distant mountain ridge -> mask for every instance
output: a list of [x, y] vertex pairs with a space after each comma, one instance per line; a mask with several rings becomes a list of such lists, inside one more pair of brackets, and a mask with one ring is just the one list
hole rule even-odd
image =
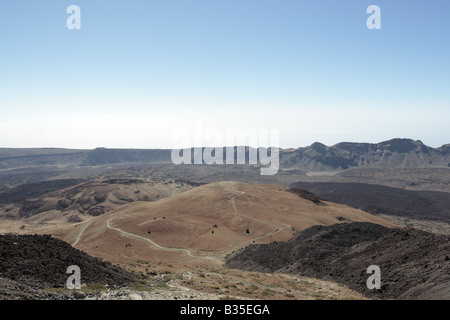
[[295, 149], [295, 150], [281, 152], [280, 164], [282, 168], [293, 168], [311, 171], [344, 170], [353, 167], [388, 168], [416, 168], [439, 167], [450, 167], [450, 143], [437, 148], [432, 148], [424, 144], [419, 140], [415, 141], [411, 139], [393, 139], [391, 140], [373, 144], [369, 143], [362, 143], [342, 142], [331, 146], [327, 146], [317, 142], [308, 147]]
[[[419, 140], [415, 141], [411, 139], [394, 139], [374, 144], [368, 143], [342, 142], [332, 146], [327, 146], [318, 142], [314, 143], [310, 146], [293, 149], [280, 149], [280, 168], [285, 169], [296, 169], [308, 171], [319, 171], [344, 170], [353, 167], [403, 168], [450, 167], [450, 143], [437, 148], [432, 148], [424, 144]], [[112, 149], [98, 148], [89, 152], [87, 156], [83, 161], [83, 165], [96, 165], [131, 162], [150, 163], [171, 163], [171, 150], [157, 149], [146, 150], [134, 149]], [[250, 147], [246, 147], [246, 160], [248, 164]], [[234, 150], [236, 157], [236, 146]]]
[[[280, 169], [294, 169], [306, 171], [329, 171], [344, 170], [354, 167], [381, 168], [401, 168], [406, 169], [413, 168], [450, 167], [450, 143], [437, 148], [428, 147], [419, 140], [397, 138], [378, 143], [343, 142], [330, 146], [317, 142], [310, 146], [293, 149], [280, 149]], [[0, 169], [13, 168], [23, 166], [52, 165], [68, 164], [82, 166], [91, 166], [132, 163], [150, 164], [155, 163], [172, 163], [170, 149], [119, 149], [97, 148], [93, 150], [77, 150], [44, 148], [46, 149], [14, 149], [0, 148]], [[247, 164], [251, 147], [246, 147], [246, 162]], [[235, 146], [234, 150], [236, 158], [237, 149]]]

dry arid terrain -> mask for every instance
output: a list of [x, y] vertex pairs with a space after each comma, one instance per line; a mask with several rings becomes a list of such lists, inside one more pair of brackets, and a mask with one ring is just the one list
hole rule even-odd
[[448, 192], [424, 190], [410, 190], [366, 183], [304, 182], [299, 182], [290, 186], [292, 187], [306, 189], [311, 191], [322, 198], [334, 202], [346, 204], [352, 207], [361, 209], [365, 211], [383, 218], [401, 226], [412, 227], [441, 234], [450, 234], [450, 197]]
[[[384, 299], [450, 299], [450, 257], [450, 237], [412, 229], [387, 228], [377, 224], [362, 222], [356, 222], [326, 226], [315, 226], [299, 233], [286, 242], [250, 246], [228, 257], [226, 266], [248, 270], [297, 274], [333, 281], [339, 281], [369, 297]], [[382, 284], [378, 290], [370, 290], [366, 284], [368, 266], [377, 265], [382, 271]]]
[[[83, 295], [87, 299], [217, 299], [222, 298], [271, 299], [344, 299], [363, 298], [360, 294], [335, 283], [290, 275], [273, 275], [234, 270], [224, 267], [225, 257], [232, 252], [253, 243], [268, 243], [274, 241], [285, 241], [298, 231], [317, 224], [324, 225], [354, 221], [369, 221], [389, 226], [393, 226], [384, 220], [348, 206], [314, 200], [289, 189], [274, 185], [251, 185], [239, 182], [221, 182], [196, 187], [184, 182], [173, 182], [145, 184], [139, 181], [110, 181], [102, 183], [83, 183], [50, 193], [40, 199], [41, 203], [49, 204], [32, 214], [20, 216], [18, 207], [10, 210], [2, 225], [2, 233], [31, 234], [49, 234], [62, 240], [76, 249], [140, 275], [140, 280], [125, 288]], [[102, 213], [94, 216], [88, 205], [98, 208], [100, 203], [104, 209]], [[51, 207], [62, 199], [67, 199], [68, 206]], [[52, 284], [64, 292], [61, 276], [58, 283]], [[93, 283], [86, 283], [86, 289], [89, 293]], [[125, 194], [130, 198], [124, 202]], [[78, 220], [71, 219], [76, 215]]]
[[[312, 278], [281, 274], [277, 275], [228, 269], [223, 267], [179, 268], [163, 263], [154, 265], [142, 260], [138, 260], [132, 264], [135, 268], [127, 271], [111, 264], [111, 262], [92, 257], [62, 241], [46, 235], [1, 235], [0, 240], [1, 247], [0, 268], [2, 275], [0, 279], [0, 298], [8, 300], [22, 299], [31, 300], [41, 299], [74, 300], [82, 299], [89, 300], [225, 300], [243, 299], [247, 300], [260, 299], [306, 300], [323, 299], [365, 299], [362, 295], [341, 285]], [[67, 266], [75, 263], [80, 266], [82, 278], [81, 289], [70, 290], [65, 287]]]
[[295, 233], [313, 225], [330, 225], [341, 222], [368, 221], [389, 226], [394, 226], [382, 219], [348, 206], [325, 202], [317, 203], [303, 198], [285, 188], [274, 185], [253, 185], [237, 182], [220, 182], [202, 186], [153, 202], [137, 202], [125, 205], [98, 217], [82, 223], [71, 225], [65, 228], [54, 228], [52, 234], [87, 252], [119, 263], [124, 259], [140, 257], [145, 260], [156, 262], [164, 256], [164, 261], [174, 264], [184, 264], [187, 256], [193, 261], [214, 265], [223, 262], [223, 257], [230, 252], [252, 243], [265, 243], [275, 241], [286, 241]]
[[[81, 222], [67, 219], [72, 209], [63, 213], [53, 210], [36, 213], [30, 217], [23, 216], [20, 220], [11, 219], [2, 225], [3, 233], [15, 233], [24, 236], [29, 233], [50, 234], [76, 249], [134, 273], [140, 276], [130, 287], [114, 291], [85, 295], [86, 299], [167, 299], [171, 298], [202, 299], [235, 298], [270, 299], [344, 299], [363, 298], [360, 294], [335, 283], [290, 275], [273, 275], [227, 269], [224, 265], [226, 255], [253, 243], [268, 243], [274, 241], [286, 241], [299, 231], [314, 225], [329, 225], [354, 221], [368, 221], [392, 227], [390, 223], [360, 210], [337, 204], [309, 199], [291, 190], [275, 185], [251, 185], [239, 182], [223, 182], [194, 187], [185, 183], [163, 183], [145, 187], [138, 193], [160, 190], [160, 199], [150, 197], [144, 201], [134, 201], [112, 208], [117, 199], [117, 186], [114, 180], [109, 189], [103, 185], [82, 184], [92, 199], [101, 191], [108, 195], [102, 200], [108, 210], [99, 215], [91, 215], [88, 210], [78, 212]], [[58, 281], [53, 281], [50, 287], [57, 287], [62, 293], [65, 284], [60, 276]], [[68, 190], [78, 190], [79, 186], [64, 189], [60, 196], [66, 196]], [[64, 267], [58, 263], [59, 272], [64, 274]], [[88, 292], [94, 283], [85, 283]], [[134, 184], [129, 182], [124, 189], [129, 190]], [[2, 253], [5, 265], [7, 258], [7, 253]], [[71, 264], [78, 265], [75, 257]], [[16, 258], [15, 267], [21, 263]], [[2, 276], [8, 275], [2, 270]], [[33, 268], [31, 263], [27, 266]]]
[[[280, 300], [341, 299], [414, 299], [418, 297], [448, 299], [446, 271], [448, 262], [444, 238], [449, 234], [448, 187], [450, 172], [447, 161], [448, 145], [433, 150], [416, 141], [395, 139], [375, 145], [345, 143], [330, 147], [318, 144], [305, 148], [281, 150], [281, 168], [276, 176], [261, 176], [259, 166], [243, 165], [216, 166], [200, 165], [173, 165], [167, 161], [168, 150], [120, 150], [8, 149], [0, 150], [0, 283], [2, 299], [135, 299], [158, 300], [276, 299]], [[353, 281], [357, 275], [365, 279], [369, 276], [361, 271], [372, 258], [388, 270], [384, 292], [371, 293]], [[81, 290], [66, 289], [68, 257], [76, 258], [69, 263], [83, 266]], [[361, 233], [345, 229], [355, 223], [369, 223], [371, 230], [385, 230], [375, 239], [366, 239]], [[119, 277], [113, 284], [91, 270], [118, 270]], [[325, 231], [305, 238], [315, 228], [335, 228], [339, 237], [322, 237]], [[349, 263], [360, 268], [352, 273]], [[401, 277], [402, 272], [415, 281]]]

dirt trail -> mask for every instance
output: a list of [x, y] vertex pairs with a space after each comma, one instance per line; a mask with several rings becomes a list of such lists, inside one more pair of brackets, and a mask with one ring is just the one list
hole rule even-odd
[[261, 220], [250, 216], [240, 212], [239, 211], [236, 206], [235, 199], [245, 194], [245, 192], [239, 191], [235, 189], [235, 184], [234, 182], [230, 189], [227, 185], [228, 189], [232, 191], [239, 193], [237, 194], [236, 194], [231, 197], [231, 201], [234, 212], [239, 216], [247, 218], [255, 221], [272, 227], [276, 229], [275, 230], [269, 233], [263, 234], [244, 243], [247, 244], [260, 239], [275, 235], [276, 234], [282, 231], [287, 228], [290, 228], [289, 224], [283, 227], [275, 225], [267, 221]]
[[[236, 245], [234, 247], [214, 252], [217, 256], [212, 256], [205, 253], [202, 255], [196, 255], [192, 253], [192, 251], [186, 248], [166, 247], [159, 244], [149, 238], [144, 237], [122, 230], [111, 225], [113, 217], [106, 221], [106, 227], [111, 230], [117, 231], [124, 235], [148, 242], [157, 249], [167, 251], [180, 252], [184, 253], [193, 258], [211, 260], [221, 264], [225, 262], [224, 257], [230, 252], [254, 242], [261, 239], [272, 236], [291, 226], [288, 225], [284, 226], [279, 226], [267, 221], [262, 220], [248, 215], [239, 211], [237, 208], [235, 200], [245, 194], [245, 192], [237, 190], [235, 186], [235, 182], [224, 183], [223, 188], [233, 193], [230, 199], [234, 213], [244, 219], [249, 219], [274, 228], [274, 230], [268, 233], [263, 234]], [[75, 241], [72, 245], [73, 246], [77, 245], [86, 229], [91, 225], [92, 221], [89, 221], [80, 231]], [[175, 188], [170, 196], [175, 196], [180, 188]]]
[[207, 259], [215, 261], [221, 264], [223, 263], [223, 261], [215, 257], [211, 256], [197, 256], [192, 254], [190, 250], [185, 248], [181, 248], [165, 247], [158, 244], [152, 240], [141, 236], [124, 231], [118, 228], [113, 227], [109, 224], [112, 219], [110, 219], [106, 222], [106, 226], [110, 229], [114, 230], [123, 234], [146, 241], [150, 243], [158, 249], [166, 251], [174, 251], [183, 252], [187, 254], [192, 258]]
[[72, 245], [74, 248], [77, 245], [80, 240], [82, 235], [85, 230], [92, 222], [93, 221], [88, 221], [90, 222], [86, 222], [86, 224], [80, 231], [80, 232], [77, 237], [75, 241]]

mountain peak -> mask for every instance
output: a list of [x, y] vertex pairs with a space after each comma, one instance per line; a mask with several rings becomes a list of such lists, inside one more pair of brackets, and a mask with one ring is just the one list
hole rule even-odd
[[311, 149], [320, 153], [325, 154], [326, 152], [327, 146], [319, 142], [314, 142], [310, 147]]
[[392, 152], [405, 153], [407, 153], [411, 151], [416, 149], [420, 149], [422, 151], [426, 152], [427, 147], [419, 140], [416, 141], [411, 139], [401, 138], [395, 138], [390, 140], [379, 143], [378, 146], [382, 149], [386, 149]]

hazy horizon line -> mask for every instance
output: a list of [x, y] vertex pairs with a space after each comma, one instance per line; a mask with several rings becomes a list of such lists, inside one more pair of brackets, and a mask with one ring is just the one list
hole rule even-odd
[[[415, 142], [419, 142], [431, 148], [436, 149], [450, 144], [450, 142], [442, 144], [443, 145], [433, 146], [428, 144], [419, 139], [405, 138], [393, 138], [376, 142], [356, 141], [342, 141], [332, 144], [326, 144], [319, 141], [314, 141], [308, 145], [287, 147], [275, 146], [265, 147], [259, 146], [257, 147], [249, 145], [238, 145], [230, 146], [228, 145], [212, 147], [210, 146], [201, 146], [201, 148], [227, 148], [245, 147], [257, 149], [260, 148], [278, 148], [282, 150], [305, 148], [310, 147], [317, 143], [324, 145], [327, 147], [332, 147], [336, 145], [344, 143], [361, 144], [378, 144], [395, 140], [407, 140]], [[114, 146], [107, 146], [87, 147], [89, 148], [81, 147], [73, 147], [51, 146], [33, 146], [23, 147], [25, 146], [17, 147], [6, 147], [0, 146], [0, 150], [3, 149], [53, 149], [76, 150], [88, 150], [90, 151], [98, 149], [121, 150], [162, 150], [185, 149], [200, 148], [196, 146], [187, 146], [179, 148], [153, 147], [136, 147]]]

